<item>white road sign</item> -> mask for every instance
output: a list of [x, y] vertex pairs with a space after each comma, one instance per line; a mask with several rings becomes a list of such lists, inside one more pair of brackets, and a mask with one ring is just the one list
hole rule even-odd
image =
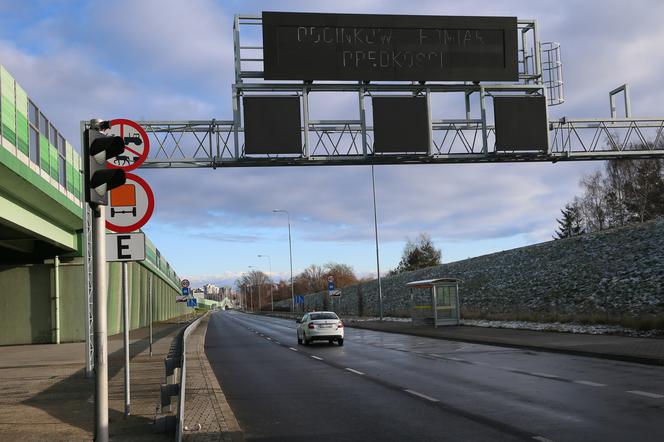
[[154, 209], [154, 196], [148, 184], [143, 179], [136, 175], [130, 173], [126, 173], [126, 184], [110, 190], [110, 206], [106, 211], [106, 227], [110, 230], [120, 233], [125, 233], [132, 232], [139, 229], [148, 221], [152, 214]]
[[106, 234], [106, 247], [107, 261], [144, 261], [146, 253], [145, 236], [143, 233], [120, 233], [118, 234]]

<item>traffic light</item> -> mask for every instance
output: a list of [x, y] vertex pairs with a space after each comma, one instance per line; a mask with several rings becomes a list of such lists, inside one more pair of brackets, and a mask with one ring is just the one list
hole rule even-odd
[[108, 169], [106, 165], [108, 160], [124, 152], [125, 144], [122, 138], [118, 136], [108, 136], [99, 131], [108, 128], [108, 122], [94, 122], [97, 123], [84, 131], [84, 145], [85, 201], [91, 204], [108, 205], [108, 191], [124, 184], [126, 180], [124, 171], [120, 169]]

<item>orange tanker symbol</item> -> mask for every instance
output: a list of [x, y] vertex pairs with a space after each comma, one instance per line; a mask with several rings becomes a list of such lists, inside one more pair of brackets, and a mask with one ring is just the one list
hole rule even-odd
[[110, 194], [111, 204], [111, 217], [115, 217], [116, 214], [131, 214], [136, 217], [136, 189], [134, 184], [125, 184], [123, 185], [111, 190]]

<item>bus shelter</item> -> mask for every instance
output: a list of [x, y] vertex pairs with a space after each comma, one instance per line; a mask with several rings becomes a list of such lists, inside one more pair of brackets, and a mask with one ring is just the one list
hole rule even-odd
[[411, 316], [413, 325], [432, 325], [435, 327], [442, 325], [457, 325], [460, 323], [459, 294], [458, 288], [460, 280], [455, 278], [438, 278], [426, 280], [416, 281], [405, 284], [410, 289], [411, 303]]

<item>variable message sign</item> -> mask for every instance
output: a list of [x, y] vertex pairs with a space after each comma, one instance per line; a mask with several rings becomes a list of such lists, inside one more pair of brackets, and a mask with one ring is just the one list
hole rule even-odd
[[517, 17], [486, 17], [422, 16], [262, 12], [263, 36], [264, 78], [270, 80], [369, 80], [510, 81], [518, 81], [517, 34]]

